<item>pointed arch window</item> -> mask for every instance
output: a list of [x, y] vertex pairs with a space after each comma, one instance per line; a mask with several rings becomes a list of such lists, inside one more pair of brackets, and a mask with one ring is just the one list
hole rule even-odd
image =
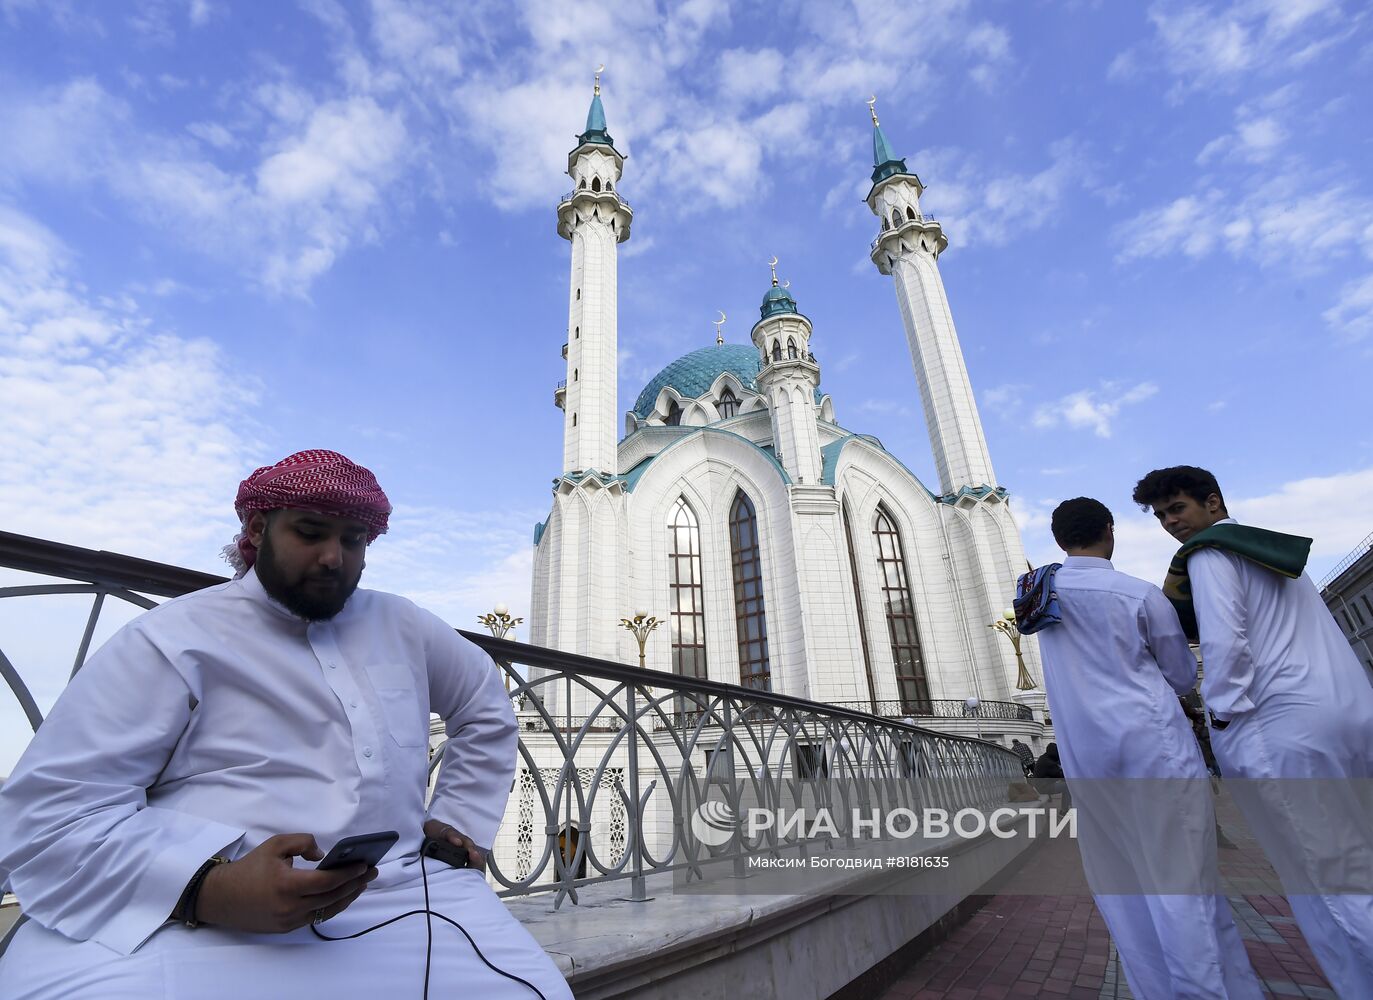
[[774, 340], [772, 348], [772, 361], [780, 361], [782, 358], [782, 350], [779, 341]]
[[906, 210], [906, 216], [908, 220], [915, 220], [916, 217], [912, 207], [907, 206], [905, 212]]
[[679, 404], [675, 400], [670, 403], [668, 412], [665, 418], [664, 423], [669, 426], [675, 426], [680, 425], [682, 414], [682, 410]]
[[591, 185], [591, 190], [594, 192], [600, 192], [601, 188], [601, 181], [599, 177], [593, 177]]
[[886, 508], [880, 503], [874, 516], [873, 534], [876, 540], [884, 606], [888, 623], [897, 685], [903, 712], [913, 714], [929, 712], [931, 708], [928, 684], [925, 673], [902, 543], [899, 531]]
[[788, 359], [797, 359], [799, 356], [795, 340], [789, 337], [787, 347], [787, 355]]
[[739, 401], [727, 385], [721, 393], [716, 407], [721, 419], [728, 419], [737, 415], [739, 410]]
[[699, 523], [683, 496], [675, 505], [669, 519], [669, 617], [671, 626], [672, 666], [674, 673], [703, 679], [707, 676], [702, 573]]
[[891, 216], [893, 228], [899, 228], [901, 224], [901, 220], [900, 215], [897, 209], [893, 207]]
[[761, 562], [755, 509], [745, 493], [739, 489], [732, 506], [729, 519], [740, 670], [740, 682], [742, 686], [765, 691], [771, 691], [769, 661]]

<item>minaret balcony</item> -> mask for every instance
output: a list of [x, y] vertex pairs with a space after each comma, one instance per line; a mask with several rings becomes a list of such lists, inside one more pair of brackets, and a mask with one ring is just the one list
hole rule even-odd
[[629, 238], [633, 215], [631, 207], [613, 190], [594, 191], [588, 188], [579, 188], [562, 195], [557, 205], [558, 222], [557, 231], [564, 239], [570, 239], [573, 226], [576, 221], [597, 215], [604, 220], [613, 222], [618, 242], [624, 242]]
[[936, 258], [947, 247], [948, 241], [938, 220], [933, 215], [924, 214], [911, 218], [902, 219], [901, 225], [884, 229], [870, 244], [870, 256], [875, 259], [879, 253], [894, 252], [892, 244], [909, 237], [913, 243], [920, 243], [923, 238], [927, 246], [931, 245]]
[[559, 381], [554, 390], [554, 405], [561, 409], [565, 409], [566, 389], [566, 379]]
[[568, 356], [569, 345], [566, 341], [562, 346], [561, 351], [562, 360], [566, 360]]

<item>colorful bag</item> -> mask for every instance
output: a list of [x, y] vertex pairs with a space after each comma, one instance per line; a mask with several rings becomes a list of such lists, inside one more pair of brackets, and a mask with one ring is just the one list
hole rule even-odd
[[1023, 634], [1032, 634], [1050, 625], [1060, 623], [1061, 619], [1057, 594], [1054, 588], [1055, 574], [1062, 564], [1052, 563], [1021, 575], [1017, 582], [1017, 590], [1013, 605], [1017, 629]]

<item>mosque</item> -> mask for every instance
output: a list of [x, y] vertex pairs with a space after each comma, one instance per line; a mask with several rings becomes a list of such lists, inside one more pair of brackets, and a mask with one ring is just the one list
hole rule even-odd
[[558, 233], [572, 244], [565, 380], [554, 393], [564, 416], [563, 470], [554, 482], [552, 511], [535, 529], [530, 642], [622, 662], [637, 662], [638, 644], [619, 621], [640, 609], [665, 621], [648, 642], [647, 667], [898, 716], [929, 716], [934, 702], [1021, 702], [1037, 717], [1021, 737], [1042, 736], [1043, 693], [1037, 649], [1027, 640], [1022, 673], [1010, 644], [994, 628], [1027, 564], [1006, 491], [995, 476], [937, 261], [948, 242], [939, 222], [921, 211], [922, 182], [892, 150], [873, 110], [874, 166], [866, 202], [880, 225], [870, 253], [875, 268], [892, 277], [939, 478], [937, 490], [924, 485], [871, 434], [840, 425], [833, 398], [822, 390], [812, 324], [774, 270], [748, 344], [718, 342], [678, 358], [651, 379], [622, 418], [617, 397], [617, 247], [631, 238], [633, 212], [618, 190], [624, 162], [608, 130], [598, 83], [584, 129], [567, 161], [574, 188], [558, 203]]
[[[892, 150], [873, 112], [873, 181], [866, 202], [880, 223], [870, 259], [894, 283], [939, 476], [937, 492], [923, 484], [872, 435], [841, 426], [832, 397], [822, 391], [812, 324], [774, 269], [748, 344], [717, 343], [677, 358], [649, 381], [623, 416], [617, 398], [617, 247], [630, 238], [634, 213], [618, 191], [624, 160], [609, 132], [597, 83], [586, 124], [567, 160], [574, 188], [558, 202], [558, 233], [572, 244], [565, 377], [553, 396], [564, 417], [563, 469], [554, 482], [551, 514], [536, 527], [529, 642], [624, 663], [638, 662], [638, 641], [620, 622], [640, 611], [665, 623], [646, 642], [645, 667], [828, 703], [1008, 744], [1018, 736], [1038, 752], [1051, 737], [1036, 647], [1026, 640], [1023, 661], [995, 629], [1027, 564], [1006, 491], [995, 478], [938, 265], [947, 240], [938, 221], [921, 211], [922, 182]], [[626, 745], [612, 711], [598, 713], [591, 691], [561, 683], [538, 685], [538, 702], [520, 700], [523, 758], [494, 849], [509, 877], [550, 882], [548, 809], [557, 807], [557, 850], [584, 875], [590, 854], [603, 872], [621, 864], [629, 843]], [[671, 853], [679, 820], [661, 782], [642, 804], [645, 836], [657, 857]], [[658, 778], [670, 779], [684, 763], [674, 734], [646, 716]], [[707, 736], [692, 749], [691, 767], [713, 770]], [[828, 748], [806, 744], [796, 751], [820, 761]], [[564, 741], [576, 737], [577, 760], [567, 767]]]

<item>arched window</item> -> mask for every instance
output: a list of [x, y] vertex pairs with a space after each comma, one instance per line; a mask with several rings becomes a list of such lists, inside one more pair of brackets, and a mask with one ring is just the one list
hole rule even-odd
[[899, 228], [901, 224], [901, 221], [899, 213], [897, 209], [893, 208], [891, 215], [892, 225], [895, 228]]
[[579, 370], [574, 368], [574, 374], [573, 381], [575, 382], [579, 380]]
[[580, 301], [581, 297], [581, 292], [580, 288], [577, 288], [575, 294], [576, 300]]
[[605, 184], [605, 190], [609, 192], [613, 190], [612, 182], [608, 181]]
[[594, 177], [592, 181], [591, 188], [592, 192], [600, 192], [601, 188], [601, 182], [599, 177]]
[[721, 419], [728, 419], [737, 415], [739, 410], [739, 401], [727, 385], [722, 391], [716, 405]]
[[737, 494], [730, 513], [730, 532], [740, 670], [740, 685], [767, 692], [771, 690], [761, 562], [755, 510], [747, 496], [741, 489]]
[[908, 220], [915, 220], [916, 217], [911, 206], [906, 206], [906, 216]]
[[676, 426], [680, 425], [682, 414], [682, 410], [679, 404], [675, 400], [670, 403], [668, 412], [664, 422], [669, 426]]
[[780, 344], [777, 340], [774, 340], [772, 348], [772, 360], [779, 361], [782, 359], [782, 352]]
[[798, 352], [794, 339], [788, 338], [787, 355], [788, 359], [796, 359], [799, 357]]
[[847, 545], [857, 613], [858, 629], [872, 713], [878, 714], [876, 687], [872, 668], [858, 565], [858, 561], [847, 499], [841, 502], [841, 517]]
[[572, 419], [572, 426], [575, 427], [577, 426], [577, 414], [573, 412]]
[[669, 600], [673, 670], [676, 674], [704, 679], [707, 675], [702, 568], [699, 524], [684, 497], [678, 500], [669, 519]]
[[578, 325], [574, 329], [574, 339], [579, 339], [580, 333], [580, 329]]
[[586, 179], [583, 177], [579, 183], [579, 189], [586, 189], [587, 185]]
[[913, 605], [908, 585], [908, 577], [900, 535], [891, 517], [883, 506], [879, 505], [875, 515], [873, 532], [877, 543], [879, 568], [897, 684], [903, 712], [913, 714], [929, 712], [931, 708], [928, 684], [924, 670]]

